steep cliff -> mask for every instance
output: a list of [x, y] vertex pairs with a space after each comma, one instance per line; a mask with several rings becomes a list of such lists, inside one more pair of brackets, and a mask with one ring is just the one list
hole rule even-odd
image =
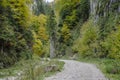
[[111, 14], [113, 14], [117, 16], [120, 14], [120, 0], [90, 0], [90, 12], [91, 14], [95, 20], [95, 21], [99, 19], [99, 17], [107, 17]]

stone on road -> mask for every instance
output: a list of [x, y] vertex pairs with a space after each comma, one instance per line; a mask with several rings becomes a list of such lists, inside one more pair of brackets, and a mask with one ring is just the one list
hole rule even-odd
[[92, 64], [84, 63], [72, 60], [60, 60], [65, 62], [64, 69], [62, 72], [60, 72], [53, 76], [46, 78], [44, 79], [47, 80], [109, 80], [106, 78], [105, 77], [99, 69], [98, 70], [96, 66]]

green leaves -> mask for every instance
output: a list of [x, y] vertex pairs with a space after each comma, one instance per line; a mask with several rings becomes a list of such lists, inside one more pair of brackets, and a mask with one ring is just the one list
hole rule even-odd
[[72, 48], [74, 52], [75, 51], [78, 51], [81, 56], [84, 57], [88, 57], [86, 56], [91, 57], [89, 56], [94, 57], [96, 56], [96, 52], [95, 51], [98, 47], [97, 38], [98, 40], [98, 30], [97, 26], [94, 25], [92, 20], [88, 20], [90, 21], [85, 22], [80, 31], [81, 34], [80, 35], [81, 37], [76, 40], [75, 41], [75, 42]]
[[120, 32], [119, 25], [117, 31], [112, 31], [111, 35], [110, 33], [109, 35], [106, 39], [104, 43], [106, 44], [104, 45], [107, 50], [108, 48], [108, 54], [109, 52], [108, 57], [116, 59], [120, 59], [120, 49], [119, 51], [120, 45], [119, 46], [120, 42]]
[[[26, 0], [19, 0], [21, 1], [15, 0], [2, 0], [0, 4], [0, 56], [1, 60], [0, 58], [0, 63], [3, 63], [3, 67], [7, 67], [13, 64], [17, 61], [21, 59], [22, 58], [23, 58], [23, 55], [24, 55], [24, 57], [27, 57], [25, 52], [27, 52], [27, 50], [30, 50], [31, 45], [30, 45], [32, 40], [29, 35], [27, 35], [26, 31], [30, 32], [29, 27], [28, 29], [30, 19], [29, 18], [30, 13], [28, 12], [30, 12], [28, 6], [26, 4]], [[29, 45], [28, 43], [29, 41]], [[22, 53], [23, 53], [25, 54], [23, 54]]]

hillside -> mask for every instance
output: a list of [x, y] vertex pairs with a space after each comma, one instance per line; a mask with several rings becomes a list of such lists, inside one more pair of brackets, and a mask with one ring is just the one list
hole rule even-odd
[[[120, 74], [120, 61], [119, 63], [120, 57], [120, 0], [55, 0], [51, 2], [44, 0], [1, 0], [0, 3], [0, 77], [13, 76], [15, 75], [14, 71], [16, 71], [24, 70], [25, 67], [30, 68], [30, 74], [29, 76], [33, 77], [35, 72], [34, 71], [35, 66], [31, 68], [31, 65], [34, 65], [34, 61], [37, 64], [42, 63], [39, 65], [45, 65], [44, 67], [52, 67], [51, 71], [46, 72], [46, 70], [40, 67], [40, 70], [43, 69], [40, 73], [44, 73], [42, 75], [43, 77], [47, 73], [52, 73], [59, 72], [62, 68], [65, 62], [59, 62], [58, 58], [59, 59], [72, 59], [89, 63], [95, 64], [105, 75], [108, 79], [113, 80], [119, 80]], [[51, 57], [50, 64], [46, 65], [47, 61], [49, 63], [49, 59]], [[31, 80], [35, 80], [35, 78], [31, 78]], [[35, 76], [39, 76], [39, 71], [38, 74]], [[48, 60], [42, 60], [43, 59], [48, 59]], [[55, 67], [55, 71], [54, 69], [53, 67]], [[45, 62], [42, 64], [43, 61]], [[54, 61], [55, 58], [55, 63]]]

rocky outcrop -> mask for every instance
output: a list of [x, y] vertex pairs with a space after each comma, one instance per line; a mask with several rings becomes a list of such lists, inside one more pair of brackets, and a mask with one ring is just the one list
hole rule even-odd
[[104, 17], [109, 16], [110, 13], [113, 13], [117, 15], [120, 14], [120, 0], [90, 0], [90, 11], [91, 15], [95, 20], [96, 22], [99, 18], [100, 17]]

